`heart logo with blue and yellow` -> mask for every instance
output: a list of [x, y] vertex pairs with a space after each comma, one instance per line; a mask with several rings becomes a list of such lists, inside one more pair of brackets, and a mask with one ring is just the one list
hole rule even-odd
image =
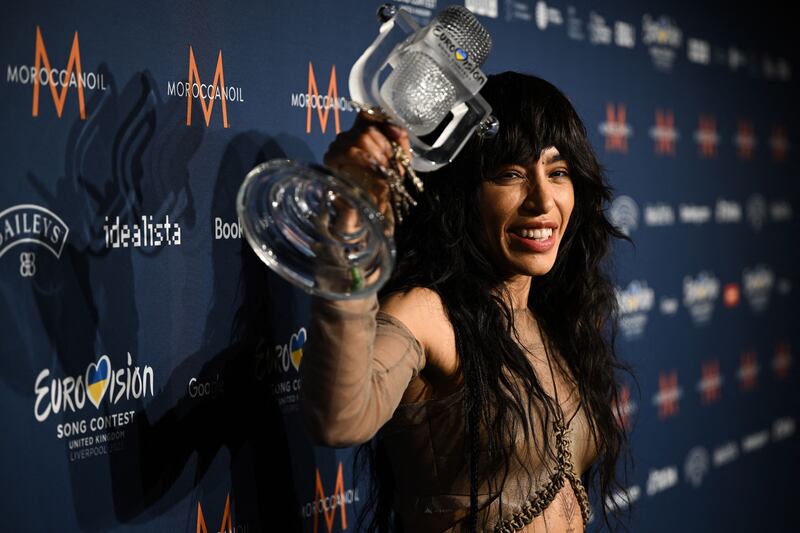
[[303, 356], [303, 347], [306, 341], [306, 332], [305, 328], [301, 328], [297, 333], [292, 335], [290, 339], [291, 360], [295, 369], [299, 371], [299, 367]]
[[85, 378], [87, 395], [90, 401], [98, 408], [100, 403], [109, 387], [111, 374], [111, 366], [109, 357], [104, 355], [95, 363], [91, 363], [87, 368]]
[[455, 59], [460, 62], [465, 61], [468, 57], [468, 53], [464, 50], [460, 48], [456, 48], [454, 55]]

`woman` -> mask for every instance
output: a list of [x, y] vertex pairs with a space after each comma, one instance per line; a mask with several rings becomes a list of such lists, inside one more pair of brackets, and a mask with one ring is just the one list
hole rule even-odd
[[[627, 440], [612, 411], [617, 399], [616, 369], [627, 369], [614, 355], [613, 334], [616, 303], [613, 287], [600, 268], [612, 238], [624, 238], [607, 220], [602, 209], [611, 197], [579, 116], [564, 95], [544, 80], [511, 72], [490, 77], [482, 92], [500, 121], [500, 133], [494, 138], [473, 137], [453, 163], [425, 177], [425, 191], [404, 223], [395, 229], [399, 264], [380, 297], [340, 302], [313, 300], [310, 332], [302, 368], [301, 408], [312, 438], [325, 445], [346, 446], [372, 441], [371, 451], [379, 488], [371, 529], [388, 530], [390, 522], [406, 531], [582, 531], [590, 510], [581, 475], [589, 482], [599, 473], [601, 502], [618, 486], [614, 468]], [[376, 168], [389, 165], [393, 140], [408, 150], [406, 132], [359, 119], [353, 129], [339, 136], [325, 156], [326, 166], [360, 180], [384, 207], [388, 204], [386, 187]]]

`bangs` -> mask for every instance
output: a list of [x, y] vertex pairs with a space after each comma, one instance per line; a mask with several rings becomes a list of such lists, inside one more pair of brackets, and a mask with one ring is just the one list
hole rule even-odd
[[498, 118], [500, 125], [498, 133], [494, 138], [481, 139], [475, 136], [477, 142], [473, 154], [481, 154], [479, 166], [483, 177], [487, 177], [501, 165], [517, 163], [528, 164], [535, 162], [545, 148], [555, 147], [572, 168], [578, 166], [579, 154], [586, 149], [585, 131], [581, 122], [570, 102], [555, 86], [541, 79], [514, 73], [503, 73], [489, 78], [481, 93], [492, 106], [492, 113]]

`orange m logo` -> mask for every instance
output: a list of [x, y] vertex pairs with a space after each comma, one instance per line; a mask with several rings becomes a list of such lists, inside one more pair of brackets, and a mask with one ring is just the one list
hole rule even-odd
[[[329, 500], [331, 501], [331, 505], [326, 506], [325, 503], [326, 498], [320, 475], [319, 468], [316, 469], [316, 475], [315, 498], [324, 512], [328, 533], [332, 530], [334, 523], [336, 511], [336, 506], [335, 499], [338, 494], [339, 499], [340, 513], [343, 531], [347, 526], [345, 508], [345, 500], [344, 485], [342, 471], [342, 463], [339, 462], [337, 475], [333, 493]], [[318, 533], [318, 519], [319, 513], [315, 511], [314, 518], [314, 533]]]
[[306, 132], [311, 133], [312, 101], [316, 107], [321, 127], [322, 133], [325, 133], [329, 112], [332, 107], [334, 111], [334, 120], [336, 133], [340, 133], [340, 127], [338, 105], [338, 95], [336, 77], [335, 64], [331, 68], [331, 75], [326, 98], [320, 98], [317, 84], [312, 63], [309, 61], [308, 76], [307, 124]]
[[702, 393], [703, 401], [705, 403], [710, 403], [719, 399], [720, 395], [719, 379], [720, 371], [720, 365], [719, 360], [714, 360], [702, 363], [702, 376], [705, 383]]
[[[39, 111], [40, 75], [43, 70], [46, 74], [47, 80], [59, 119], [62, 114], [68, 88], [71, 83], [74, 67], [78, 93], [80, 117], [81, 121], [86, 118], [79, 45], [78, 32], [75, 32], [66, 70], [65, 80], [63, 80], [60, 96], [57, 92], [55, 79], [57, 71], [51, 67], [39, 26], [36, 26], [35, 61], [33, 91], [32, 116], [37, 118]], [[45, 69], [40, 69], [43, 63]]]
[[[205, 120], [206, 126], [209, 125], [215, 99], [221, 94], [221, 102], [224, 129], [229, 127], [227, 118], [226, 97], [222, 53], [220, 49], [218, 57], [212, 85], [210, 86], [208, 91], [204, 90], [206, 85], [201, 83], [194, 56], [192, 47], [190, 45], [189, 67], [189, 71], [187, 91], [187, 126], [191, 126], [192, 110], [192, 98], [195, 92], [193, 88], [197, 87], [197, 96], [200, 101]], [[211, 101], [206, 105], [206, 96]]]
[[656, 140], [656, 153], [665, 154], [675, 154], [675, 146], [674, 129], [675, 122], [673, 111], [668, 111], [656, 110], [656, 127], [661, 133]]
[[664, 418], [678, 413], [678, 404], [676, 396], [678, 389], [677, 371], [672, 371], [668, 373], [659, 372], [659, 392], [662, 400], [659, 407], [659, 417]]
[[609, 151], [628, 152], [628, 146], [626, 128], [626, 108], [622, 103], [615, 107], [612, 103], [608, 103], [606, 109], [606, 119], [608, 126], [605, 148]]
[[[222, 521], [218, 532], [225, 532], [233, 530], [231, 515], [230, 514], [230, 496], [228, 493], [226, 500]], [[196, 533], [208, 533], [200, 502], [198, 500], [198, 508]]]

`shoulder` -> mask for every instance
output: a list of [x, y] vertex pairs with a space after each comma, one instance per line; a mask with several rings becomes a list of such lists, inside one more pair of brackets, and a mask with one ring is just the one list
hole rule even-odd
[[417, 287], [407, 291], [391, 293], [383, 298], [380, 303], [380, 310], [401, 321], [420, 343], [425, 351], [428, 371], [435, 370], [443, 374], [455, 374], [457, 367], [455, 336], [454, 331], [441, 298], [437, 292], [427, 288]]

